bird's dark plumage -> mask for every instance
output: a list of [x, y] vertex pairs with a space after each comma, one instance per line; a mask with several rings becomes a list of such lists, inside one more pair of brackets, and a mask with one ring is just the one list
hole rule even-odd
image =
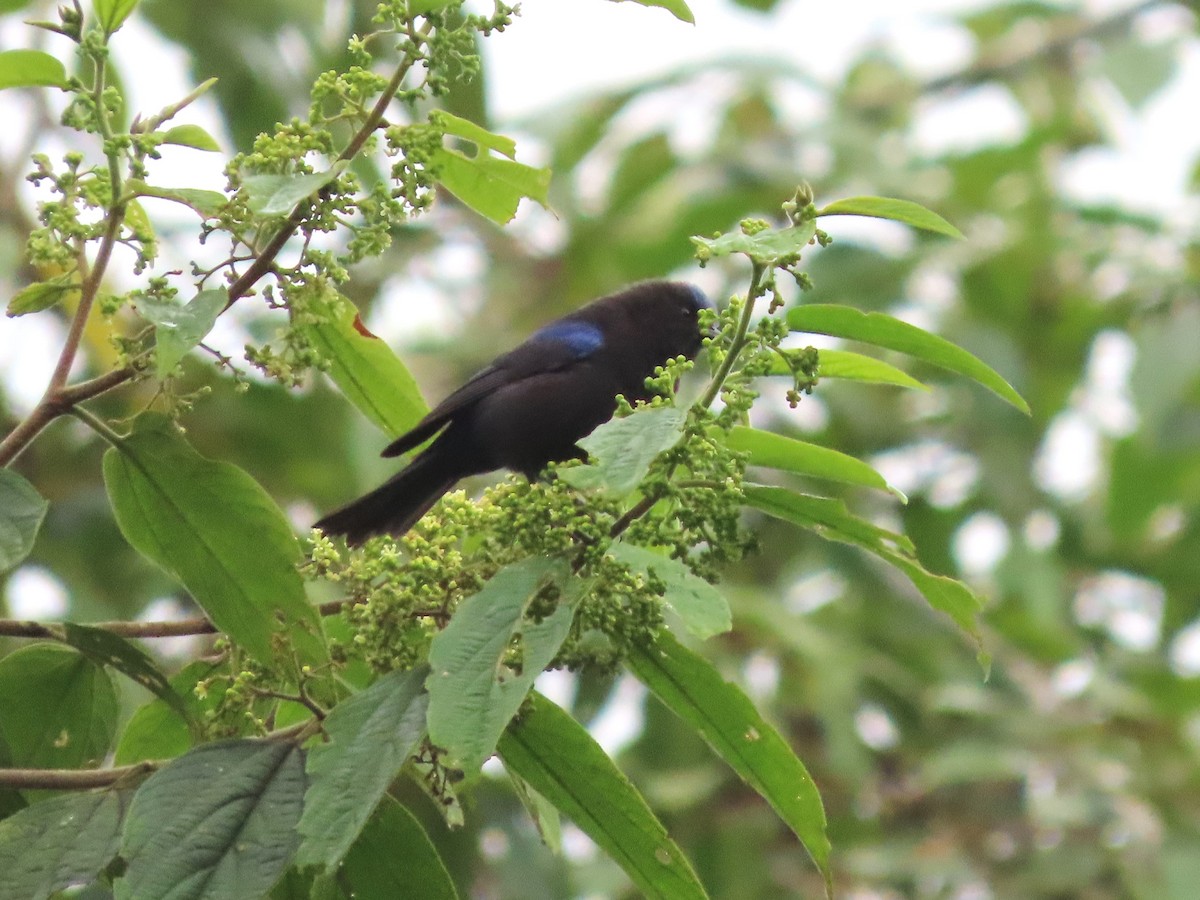
[[398, 456], [437, 436], [411, 463], [380, 487], [315, 523], [328, 535], [342, 534], [352, 546], [380, 533], [404, 534], [461, 478], [507, 467], [533, 479], [548, 463], [582, 456], [578, 441], [612, 416], [618, 393], [631, 402], [650, 398], [644, 382], [659, 364], [681, 355], [693, 359], [702, 345], [697, 313], [711, 304], [697, 288], [683, 283], [655, 281], [642, 283], [596, 301], [541, 328], [520, 346], [502, 355], [471, 378], [383, 451], [384, 457]]

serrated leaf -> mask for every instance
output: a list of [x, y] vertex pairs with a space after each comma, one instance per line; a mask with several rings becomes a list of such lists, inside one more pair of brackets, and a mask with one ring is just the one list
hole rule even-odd
[[509, 726], [498, 744], [503, 763], [564, 813], [623, 869], [645, 897], [678, 900], [708, 896], [685, 856], [638, 792], [586, 730], [567, 713], [536, 692], [532, 693], [521, 717]]
[[117, 900], [140, 900], [144, 898], [188, 898], [192, 900], [236, 900], [264, 895], [286, 869], [300, 839], [295, 829], [300, 818], [305, 787], [304, 752], [289, 741], [235, 740], [206, 744], [165, 766], [140, 786], [129, 809], [120, 852], [128, 867], [114, 887]]
[[409, 672], [395, 671], [382, 676], [372, 686], [338, 703], [323, 723], [328, 741], [313, 748], [306, 769], [309, 780], [304, 812], [298, 827], [302, 842], [296, 856], [297, 866], [320, 866], [330, 870], [344, 857], [424, 733], [428, 698], [423, 686], [429, 668], [425, 667]]
[[428, 728], [431, 741], [446, 750], [447, 764], [472, 774], [491, 755], [501, 734], [521, 705], [533, 682], [558, 651], [570, 628], [578, 592], [564, 590], [555, 611], [536, 622], [525, 617], [530, 605], [547, 583], [565, 584], [569, 576], [567, 564], [563, 560], [531, 557], [501, 569], [478, 592], [461, 603], [447, 627], [432, 638], [429, 654], [430, 674], [426, 682], [429, 692]]
[[817, 212], [817, 216], [852, 215], [887, 219], [901, 222], [917, 228], [956, 238], [963, 239], [962, 233], [953, 225], [937, 214], [914, 202], [900, 199], [866, 196], [861, 196], [839, 200], [828, 204]]
[[752, 234], [746, 234], [741, 231], [731, 232], [711, 239], [693, 235], [690, 239], [696, 248], [695, 255], [702, 265], [711, 259], [736, 254], [742, 254], [769, 269], [783, 261], [796, 261], [814, 237], [816, 229], [814, 221], [808, 220], [797, 225], [782, 229], [768, 229]]
[[464, 139], [481, 147], [493, 150], [510, 159], [515, 159], [516, 149], [515, 141], [505, 136], [493, 133], [475, 123], [442, 110], [433, 110], [430, 115], [430, 122], [446, 134]]
[[315, 173], [286, 175], [280, 174], [248, 175], [243, 178], [243, 186], [247, 193], [247, 204], [253, 213], [264, 216], [280, 216], [290, 214], [297, 204], [307, 199], [335, 178], [340, 172], [343, 166], [335, 166], [328, 171]]
[[[690, 24], [695, 24], [694, 15], [684, 0], [631, 0], [641, 6], [662, 8], [672, 13], [677, 19]], [[624, 2], [624, 0], [614, 0], [614, 2]]]
[[48, 503], [28, 481], [12, 470], [3, 467], [0, 471], [0, 574], [13, 569], [25, 559], [31, 551], [48, 508]]
[[406, 900], [459, 900], [459, 894], [441, 858], [422, 826], [408, 809], [390, 797], [386, 796], [350, 850], [339, 873], [350, 884], [351, 896], [364, 899], [402, 897]]
[[42, 900], [70, 886], [90, 882], [113, 860], [119, 848], [122, 824], [132, 791], [109, 790], [100, 792], [66, 794], [44, 800], [17, 812], [0, 822], [0, 886], [4, 897], [25, 900]]
[[110, 35], [116, 32], [137, 6], [138, 0], [93, 0], [93, 6], [98, 20], [106, 34]]
[[637, 487], [646, 475], [654, 459], [661, 453], [675, 446], [682, 437], [687, 410], [671, 407], [642, 408], [627, 416], [604, 423], [578, 443], [589, 455], [589, 463], [560, 471], [559, 476], [576, 488], [583, 490], [600, 489], [614, 497], [624, 496]]
[[509, 159], [497, 158], [481, 151], [476, 157], [469, 158], [454, 150], [443, 148], [433, 154], [431, 164], [438, 182], [448, 191], [470, 208], [500, 225], [510, 221], [516, 213], [520, 200], [527, 197], [547, 206], [551, 171], [545, 168], [537, 169]]
[[299, 328], [331, 363], [328, 375], [352, 404], [388, 435], [404, 434], [429, 411], [415, 381], [403, 363], [387, 344], [361, 326], [356, 309], [350, 301], [342, 297], [340, 306], [315, 311], [320, 321], [301, 324]]
[[66, 82], [66, 74], [64, 66], [57, 58], [38, 50], [19, 49], [0, 52], [0, 89], [11, 87], [45, 86], [64, 87]]
[[632, 671], [665, 705], [697, 731], [713, 749], [748, 785], [766, 799], [800, 840], [825, 878], [827, 896], [832, 896], [830, 861], [831, 846], [826, 833], [826, 818], [820, 795], [803, 762], [793, 753], [786, 740], [766, 721], [739, 687], [726, 681], [711, 663], [686, 648], [668, 634], [661, 633], [653, 646], [635, 647], [626, 661]]
[[154, 186], [138, 181], [131, 181], [129, 185], [139, 196], [156, 198], [168, 200], [188, 206], [205, 218], [216, 216], [226, 204], [227, 198], [220, 192], [208, 190], [180, 188], [165, 188]]
[[731, 614], [728, 602], [716, 587], [693, 573], [679, 560], [664, 556], [646, 548], [619, 541], [609, 546], [608, 555], [643, 574], [653, 571], [666, 585], [664, 601], [678, 616], [688, 631], [702, 640], [729, 631], [732, 626]]
[[98, 763], [108, 753], [115, 733], [118, 711], [116, 691], [105, 670], [74, 650], [57, 644], [37, 643], [20, 648], [0, 660], [0, 737], [8, 747], [11, 764], [20, 767], [55, 768], [75, 768]]
[[906, 500], [903, 493], [890, 486], [876, 470], [866, 463], [835, 450], [762, 430], [736, 425], [725, 437], [726, 445], [735, 451], [750, 453], [749, 464], [786, 471], [805, 476], [878, 489], [891, 492], [902, 500]]
[[60, 302], [72, 291], [77, 290], [79, 286], [74, 273], [70, 273], [42, 282], [37, 282], [24, 288], [11, 298], [6, 309], [6, 316], [17, 317], [49, 308]]
[[162, 139], [163, 143], [184, 146], [208, 152], [220, 152], [220, 146], [214, 138], [201, 126], [193, 124], [182, 124], [171, 128], [164, 133]]
[[183, 307], [170, 300], [163, 300], [147, 295], [139, 295], [135, 302], [140, 314], [156, 326], [156, 368], [159, 378], [165, 378], [172, 374], [185, 355], [198, 345], [211, 330], [217, 318], [228, 304], [228, 291], [224, 288], [201, 291]]
[[809, 304], [789, 309], [787, 316], [789, 327], [796, 331], [822, 334], [854, 340], [898, 351], [970, 378], [1026, 414], [1030, 412], [1028, 404], [1001, 376], [973, 355], [947, 340], [896, 318], [878, 312], [866, 313], [843, 305]]
[[273, 636], [283, 632], [302, 662], [318, 667], [327, 662], [319, 616], [306, 600], [303, 582], [296, 568], [303, 555], [287, 520], [265, 491], [244, 471], [230, 464], [205, 459], [188, 444], [165, 416], [145, 412], [135, 419], [132, 433], [104, 454], [103, 475], [119, 528], [133, 547], [181, 582], [218, 627], [257, 658], [268, 663], [274, 658]]

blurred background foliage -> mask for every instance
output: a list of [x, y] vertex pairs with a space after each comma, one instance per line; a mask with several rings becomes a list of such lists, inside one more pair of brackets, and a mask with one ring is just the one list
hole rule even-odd
[[[498, 229], [448, 199], [397, 235], [391, 252], [358, 268], [348, 289], [370, 326], [395, 341], [432, 400], [537, 324], [637, 278], [675, 276], [696, 280], [717, 297], [745, 288], [746, 271], [694, 267], [688, 236], [729, 228], [746, 215], [773, 216], [801, 177], [814, 186], [818, 202], [859, 194], [905, 197], [937, 210], [967, 234], [964, 242], [827, 220], [836, 244], [809, 257], [814, 299], [898, 313], [968, 348], [1010, 379], [1034, 409], [1028, 420], [978, 388], [910, 368], [932, 391], [824, 383], [793, 412], [781, 401], [785, 386], [765, 384], [757, 423], [869, 459], [910, 496], [908, 505], [847, 491], [853, 509], [906, 530], [929, 568], [962, 576], [989, 595], [986, 641], [995, 663], [986, 682], [965, 639], [893, 573], [853, 550], [756, 519], [762, 550], [724, 580], [736, 630], [702, 648], [769, 711], [809, 767], [827, 803], [839, 895], [858, 898], [1197, 897], [1200, 883], [1200, 257], [1195, 170], [1185, 216], [1074, 200], [1061, 186], [1066, 163], [1116, 142], [1110, 109], [1135, 117], [1197, 52], [1196, 5], [1146, 2], [1101, 14], [1069, 3], [965, 3], [944, 22], [970, 37], [974, 59], [961, 71], [925, 82], [880, 47], [864, 49], [839, 81], [805, 69], [800, 44], [795, 59], [727, 58], [567, 103], [515, 122], [489, 119], [487, 73], [449, 98], [452, 110], [517, 138], [523, 159], [553, 166], [552, 212], [525, 207], [512, 227]], [[625, 684], [585, 676], [550, 683], [583, 720], [623, 721], [629, 740], [618, 759], [677, 836], [715, 898], [818, 896], [820, 877], [776, 816], [670, 716]], [[214, 75], [224, 132], [237, 150], [281, 118], [303, 113], [314, 74], [342, 62], [342, 26], [365, 31], [373, 6], [363, 0], [197, 4], [144, 0], [138, 15], [185, 60], [194, 83]], [[212, 386], [185, 422], [199, 450], [246, 467], [303, 525], [390, 470], [374, 456], [385, 441], [324, 383], [296, 393], [254, 381], [245, 395], [196, 358], [187, 387]], [[32, 558], [7, 580], [10, 606], [21, 584], [60, 585], [73, 620], [163, 616], [173, 584], [125, 545], [113, 524], [98, 472], [102, 444], [71, 421], [60, 421], [23, 456], [18, 467], [53, 504]], [[474, 793], [465, 831], [449, 834], [430, 817], [431, 833], [476, 898], [619, 896], [628, 890], [619, 871], [568, 833], [564, 860], [542, 847], [511, 791], [499, 780]], [[966, 149], [932, 153], [914, 136], [930, 116], [979, 90], [1000, 91], [1019, 109], [1019, 134]], [[26, 281], [17, 262], [33, 213], [21, 183], [28, 159], [8, 142], [0, 170], [0, 283], [9, 294]], [[103, 397], [104, 413], [131, 416], [152, 399], [145, 389]], [[147, 78], [128, 43], [113, 60], [124, 79]], [[191, 253], [195, 234], [166, 223], [159, 236]], [[22, 97], [51, 148], [54, 115]], [[272, 321], [242, 315], [238, 328], [269, 335]], [[107, 350], [92, 342], [87, 365], [102, 370]], [[21, 409], [0, 395], [0, 416], [11, 425]], [[766, 16], [785, 2], [742, 0]], [[821, 6], [813, 6], [810, 41], [820, 40]], [[25, 375], [8, 370], [8, 395]]]

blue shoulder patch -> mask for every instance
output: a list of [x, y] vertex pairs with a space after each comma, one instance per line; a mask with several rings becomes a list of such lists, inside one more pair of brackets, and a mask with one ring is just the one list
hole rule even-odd
[[581, 359], [590, 355], [604, 345], [603, 334], [599, 327], [591, 323], [575, 320], [567, 320], [552, 323], [539, 330], [532, 336], [534, 340], [553, 342], [567, 347], [576, 359]]

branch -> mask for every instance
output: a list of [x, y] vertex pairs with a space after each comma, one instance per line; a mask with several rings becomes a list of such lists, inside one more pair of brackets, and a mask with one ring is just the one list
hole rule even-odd
[[86, 790], [111, 786], [123, 780], [149, 774], [160, 768], [163, 762], [145, 761], [136, 764], [108, 769], [0, 769], [0, 787], [21, 790], [43, 789], [48, 790]]

